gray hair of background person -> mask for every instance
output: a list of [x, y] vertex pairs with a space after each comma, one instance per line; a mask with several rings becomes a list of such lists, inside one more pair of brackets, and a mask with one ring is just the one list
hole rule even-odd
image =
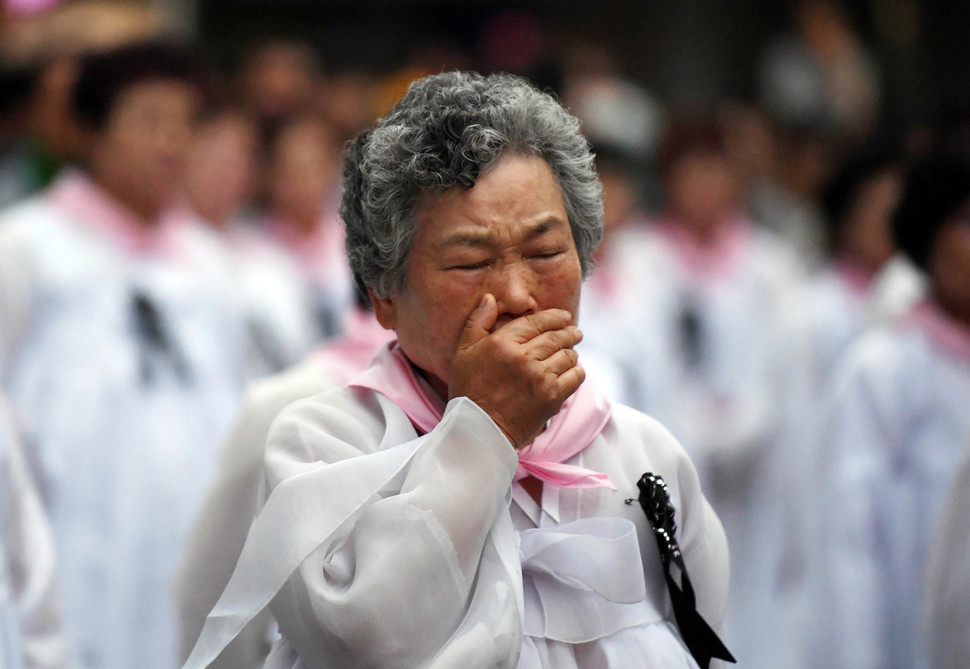
[[505, 155], [516, 154], [540, 156], [549, 164], [560, 188], [585, 278], [592, 270], [592, 253], [602, 236], [603, 204], [589, 143], [581, 133], [578, 119], [569, 114], [553, 97], [536, 89], [523, 78], [505, 74], [484, 76], [474, 73], [450, 72], [418, 79], [389, 114], [351, 143], [345, 157], [341, 213], [347, 228], [346, 242], [351, 268], [380, 297], [388, 297], [403, 290], [416, 231], [416, 205], [422, 191], [440, 192], [456, 186], [471, 189], [478, 178]]

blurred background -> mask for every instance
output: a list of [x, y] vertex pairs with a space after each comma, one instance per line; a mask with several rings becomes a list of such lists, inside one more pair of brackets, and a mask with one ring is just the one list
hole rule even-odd
[[[772, 123], [820, 132], [849, 132], [855, 140], [877, 130], [910, 131], [914, 128], [953, 123], [970, 104], [966, 76], [970, 55], [962, 45], [962, 30], [970, 16], [970, 8], [961, 3], [878, 0], [837, 3], [754, 0], [559, 1], [533, 2], [340, 1], [178, 0], [121, 3], [5, 0], [3, 19], [3, 136], [8, 138], [17, 126], [10, 117], [29, 88], [53, 86], [54, 73], [39, 74], [57, 56], [99, 48], [143, 30], [171, 32], [196, 42], [227, 85], [243, 91], [250, 106], [312, 104], [344, 133], [386, 109], [414, 74], [454, 67], [521, 72], [561, 94], [580, 77], [609, 75], [625, 84], [600, 104], [602, 114], [618, 114], [623, 96], [640, 96], [648, 102], [636, 120], [627, 119], [629, 140], [647, 145], [660, 135], [659, 115], [666, 109], [715, 109], [733, 103], [766, 113]], [[277, 50], [257, 68], [255, 55], [271, 41], [302, 45], [304, 52]], [[131, 17], [102, 19], [111, 4], [128, 4]]]
[[[450, 69], [517, 72], [555, 95], [583, 122], [604, 188], [606, 237], [583, 295], [584, 363], [614, 397], [659, 418], [687, 448], [732, 544], [732, 589], [725, 635], [744, 666], [926, 667], [917, 591], [939, 510], [962, 458], [970, 473], [970, 176], [947, 172], [952, 198], [934, 189], [935, 175], [909, 189], [908, 168], [942, 148], [965, 162], [970, 155], [970, 3], [908, 0], [460, 0], [0, 0], [0, 382], [45, 508], [33, 529], [51, 519], [71, 667], [169, 667], [189, 649], [213, 600], [204, 602], [195, 628], [168, 609], [177, 567], [199, 516], [220, 528], [223, 519], [209, 507], [232, 460], [231, 426], [243, 411], [246, 385], [305, 361], [315, 382], [345, 383], [390, 336], [374, 324], [346, 263], [339, 206], [342, 147], [390, 109], [417, 77]], [[879, 326], [915, 321], [934, 356], [912, 359], [912, 347], [865, 339]], [[83, 71], [104, 99], [102, 125], [85, 123], [75, 88]], [[115, 66], [113, 81], [98, 57], [146, 41], [166, 44]], [[257, 506], [254, 485], [233, 490], [246, 509], [227, 578]], [[110, 580], [116, 601], [109, 620], [100, 601]], [[870, 566], [888, 554], [895, 561], [875, 576]], [[183, 86], [177, 90], [152, 88], [160, 79]]]

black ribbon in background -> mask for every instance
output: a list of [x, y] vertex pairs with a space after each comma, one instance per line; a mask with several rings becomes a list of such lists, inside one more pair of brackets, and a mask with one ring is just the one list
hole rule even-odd
[[[673, 607], [675, 618], [684, 642], [701, 669], [708, 669], [713, 658], [733, 662], [737, 661], [696, 609], [696, 598], [676, 536], [675, 510], [671, 502], [666, 484], [660, 476], [648, 472], [643, 475], [637, 483], [640, 493], [638, 500], [652, 528], [661, 556], [665, 578]], [[677, 565], [681, 573], [681, 587], [677, 584], [671, 573], [671, 564]], [[632, 504], [633, 498], [625, 500], [627, 504]]]
[[142, 291], [134, 291], [131, 297], [131, 308], [133, 313], [135, 333], [139, 341], [141, 382], [143, 386], [151, 386], [155, 382], [156, 372], [154, 361], [158, 359], [168, 363], [178, 379], [185, 387], [193, 383], [193, 374], [183, 353], [175, 340], [167, 330], [163, 317], [155, 303]]

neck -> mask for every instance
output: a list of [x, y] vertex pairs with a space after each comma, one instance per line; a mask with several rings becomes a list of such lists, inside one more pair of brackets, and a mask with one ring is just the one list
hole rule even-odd
[[154, 199], [140, 197], [127, 188], [121, 185], [118, 180], [95, 173], [91, 175], [97, 184], [116, 201], [127, 209], [144, 225], [150, 227], [154, 225], [161, 214], [162, 208]]
[[718, 237], [718, 226], [717, 222], [710, 220], [700, 220], [674, 213], [671, 218], [686, 234], [696, 245], [703, 247], [713, 246], [716, 242]]
[[315, 232], [319, 223], [319, 218], [314, 215], [309, 215], [286, 211], [281, 211], [280, 220], [284, 221], [287, 226], [301, 237], [309, 237]]
[[418, 375], [425, 379], [437, 395], [446, 402], [450, 399], [448, 385], [436, 376], [428, 373], [421, 369], [411, 363]]

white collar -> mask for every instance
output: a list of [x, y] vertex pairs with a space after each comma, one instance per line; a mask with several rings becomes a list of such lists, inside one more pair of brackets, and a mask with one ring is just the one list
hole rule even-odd
[[518, 481], [512, 485], [512, 498], [526, 516], [538, 527], [542, 526], [542, 514], [546, 515], [556, 524], [560, 523], [559, 503], [561, 487], [550, 485], [542, 485], [541, 507]]

